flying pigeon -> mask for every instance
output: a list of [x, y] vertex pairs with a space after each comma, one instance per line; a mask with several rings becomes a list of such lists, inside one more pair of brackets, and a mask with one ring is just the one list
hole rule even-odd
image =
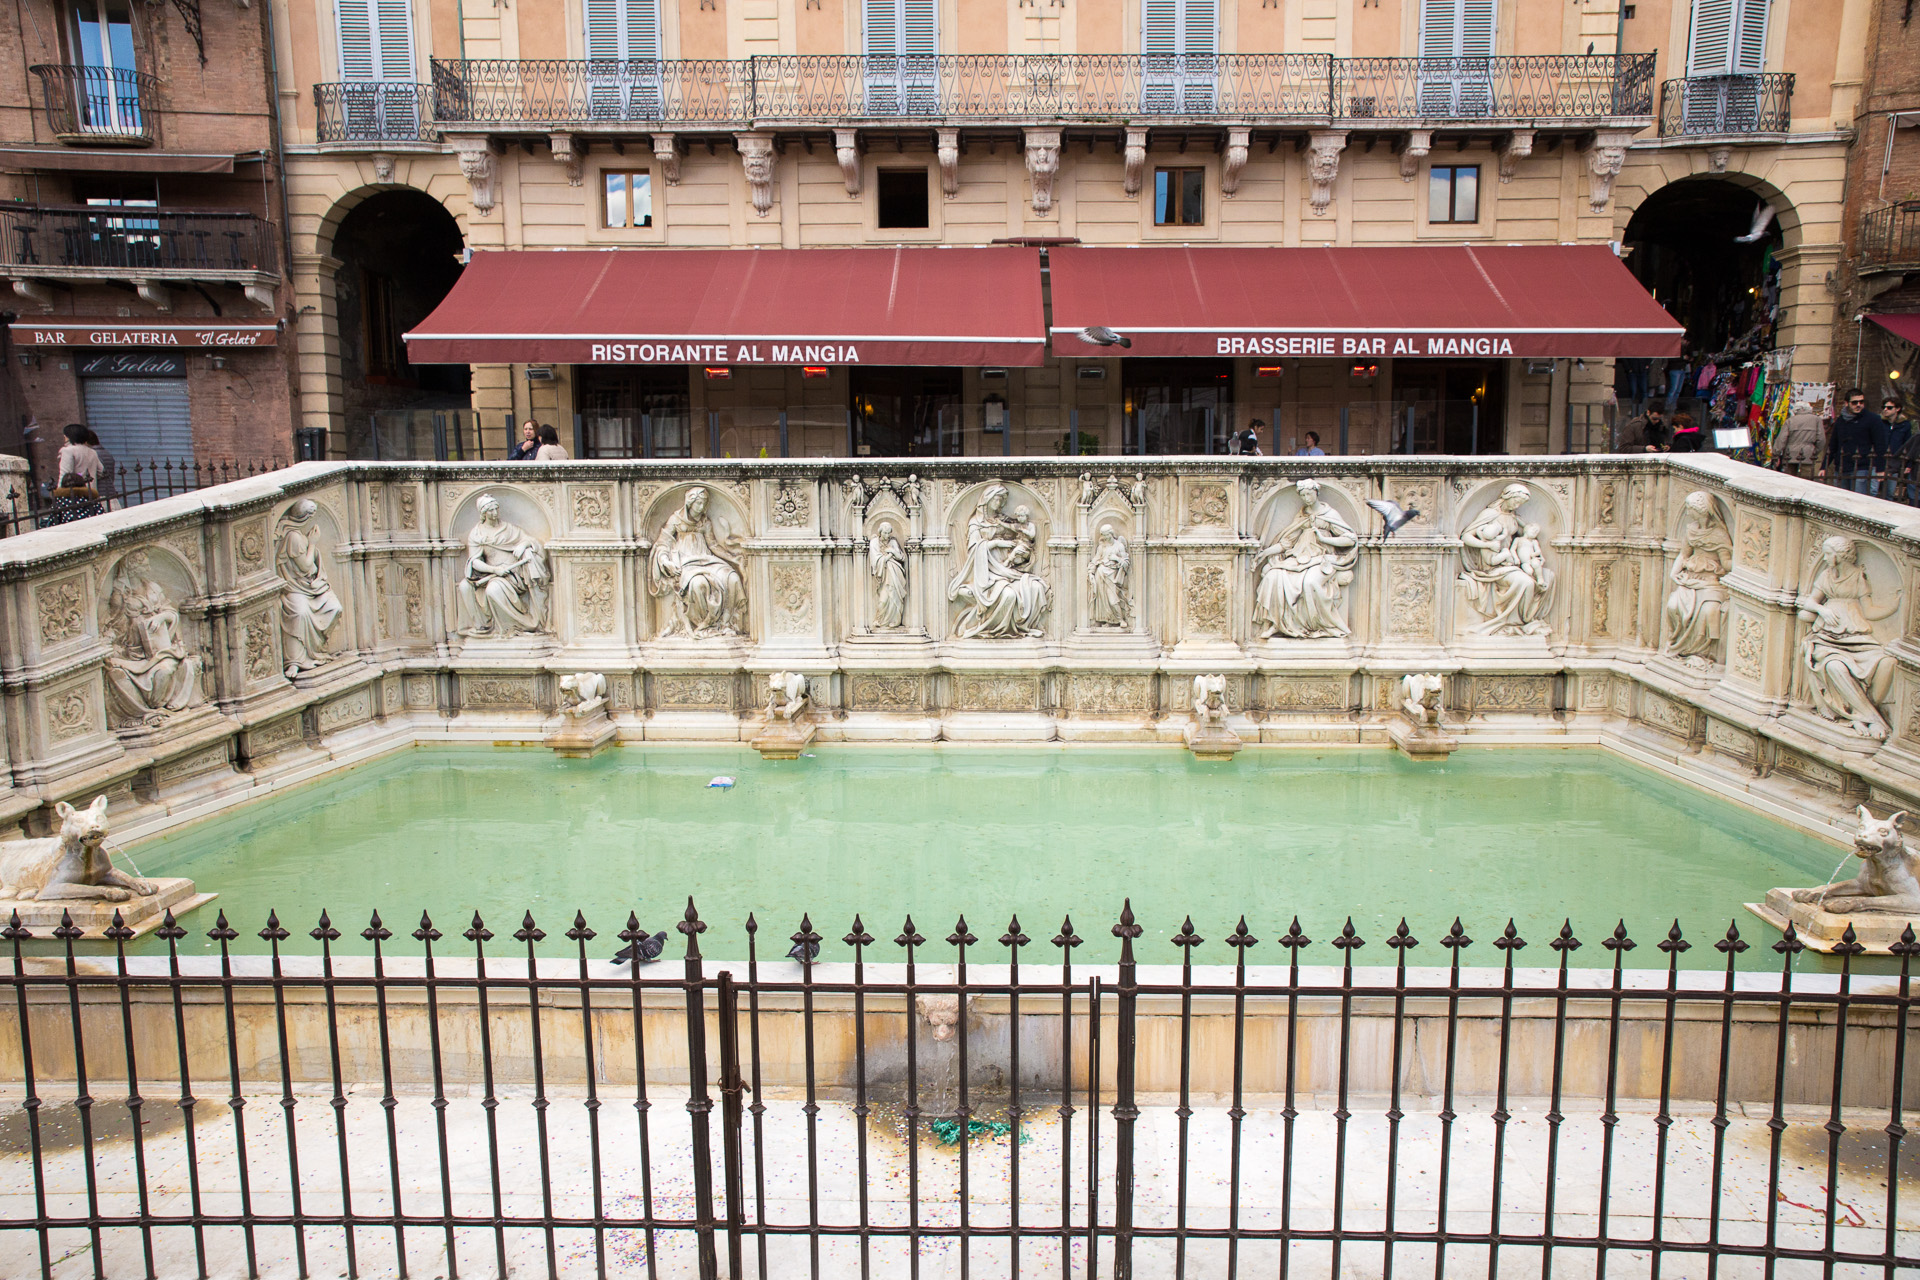
[[615, 954], [611, 962], [617, 965], [636, 960], [640, 963], [650, 963], [658, 960], [663, 953], [668, 935], [663, 930], [649, 937], [640, 937]]
[[1420, 512], [1414, 508], [1403, 509], [1396, 503], [1387, 500], [1369, 499], [1365, 503], [1381, 515], [1385, 524], [1385, 534], [1389, 537], [1402, 526], [1419, 517]]
[[1093, 345], [1104, 346], [1118, 346], [1129, 349], [1132, 344], [1129, 338], [1106, 326], [1089, 326], [1078, 331], [1076, 335], [1083, 341]]
[[796, 942], [787, 954], [789, 958], [803, 965], [808, 965], [816, 961], [820, 950], [820, 944], [817, 939], [810, 942]]

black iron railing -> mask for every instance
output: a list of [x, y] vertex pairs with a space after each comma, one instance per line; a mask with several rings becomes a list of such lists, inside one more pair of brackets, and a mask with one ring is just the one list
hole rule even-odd
[[429, 135], [431, 97], [429, 86], [411, 83], [365, 82], [314, 85], [317, 141], [324, 143], [355, 142], [415, 141]]
[[63, 141], [145, 146], [155, 140], [150, 107], [156, 96], [157, 80], [141, 72], [88, 66], [41, 64], [29, 68], [40, 79], [43, 104], [51, 132]]
[[1863, 214], [1857, 261], [1861, 269], [1920, 268], [1920, 201], [1903, 201]]
[[[196, 461], [191, 459], [144, 459], [122, 462], [103, 455], [106, 468], [95, 485], [101, 511], [121, 509], [278, 470], [287, 465], [282, 459]], [[56, 504], [51, 492], [53, 481], [30, 474], [21, 490], [0, 489], [0, 536], [9, 536], [54, 524]]]
[[542, 127], [632, 124], [687, 127], [905, 120], [1104, 123], [1189, 119], [1264, 122], [1507, 120], [1540, 123], [1653, 115], [1653, 55], [1526, 56], [1477, 59], [1340, 59], [1314, 54], [1154, 56], [1116, 55], [958, 55], [882, 58], [848, 55], [763, 56], [741, 61], [437, 61], [433, 63], [433, 115], [440, 128], [505, 125]]
[[1795, 75], [1788, 73], [1759, 73], [1666, 80], [1661, 87], [1660, 131], [1663, 136], [1726, 135], [1788, 132], [1791, 126], [1791, 100]]
[[[664, 960], [608, 967], [613, 943], [575, 914], [561, 942], [525, 915], [505, 942], [478, 916], [444, 932], [423, 913], [406, 946], [377, 913], [353, 940], [324, 914], [302, 940], [271, 914], [250, 948], [222, 913], [202, 944], [166, 915], [162, 954], [129, 957], [130, 929], [115, 923], [104, 952], [75, 944], [78, 928], [4, 929], [13, 956], [0, 993], [17, 1029], [0, 1054], [24, 1101], [7, 1105], [20, 1179], [0, 1207], [0, 1239], [46, 1274], [82, 1248], [96, 1276], [235, 1269], [291, 1249], [300, 1272], [521, 1273], [909, 1275], [927, 1258], [960, 1274], [1285, 1274], [1289, 1260], [1319, 1275], [1433, 1266], [1436, 1251], [1555, 1276], [1554, 1261], [1607, 1273], [1610, 1252], [1688, 1272], [1742, 1262], [1741, 1274], [1890, 1274], [1920, 1266], [1903, 1202], [1914, 931], [1893, 945], [1895, 975], [1859, 976], [1849, 929], [1829, 973], [1809, 974], [1791, 929], [1757, 970], [1740, 961], [1751, 945], [1730, 925], [1699, 970], [1677, 923], [1641, 955], [1624, 925], [1586, 941], [1564, 926], [1523, 969], [1517, 929], [1496, 931], [1486, 967], [1462, 964], [1475, 939], [1457, 920], [1442, 938], [1362, 938], [1350, 921], [1329, 939], [1237, 927], [1205, 951], [1190, 919], [1171, 935], [1180, 966], [1142, 971], [1130, 908], [1111, 927], [1118, 965], [1076, 965], [1076, 927], [977, 936], [962, 917], [941, 944], [915, 927], [823, 937], [807, 918], [763, 953], [753, 918], [720, 963], [690, 902], [670, 944], [629, 917], [617, 938]], [[1361, 949], [1378, 943], [1379, 968], [1356, 967]], [[841, 961], [818, 969], [780, 955]]]
[[184, 211], [137, 205], [56, 206], [0, 204], [0, 265], [58, 273], [58, 268], [202, 272], [214, 277], [274, 270], [275, 256], [271, 224], [252, 213], [232, 211]]

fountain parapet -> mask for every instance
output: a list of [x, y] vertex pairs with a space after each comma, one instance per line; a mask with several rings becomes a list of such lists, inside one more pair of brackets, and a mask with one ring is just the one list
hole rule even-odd
[[1811, 950], [1829, 954], [1842, 942], [1849, 926], [1866, 953], [1887, 954], [1909, 926], [1920, 932], [1920, 855], [1909, 849], [1900, 827], [1911, 815], [1899, 810], [1886, 819], [1876, 819], [1864, 805], [1857, 807], [1861, 827], [1854, 839], [1854, 855], [1862, 860], [1862, 868], [1856, 877], [1812, 888], [1773, 888], [1761, 904], [1747, 904], [1751, 912], [1783, 932], [1790, 923], [1801, 941]]

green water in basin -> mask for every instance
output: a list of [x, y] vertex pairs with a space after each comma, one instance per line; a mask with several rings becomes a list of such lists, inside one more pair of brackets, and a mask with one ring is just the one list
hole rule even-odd
[[[404, 953], [424, 908], [455, 950], [477, 909], [505, 951], [528, 909], [548, 935], [542, 954], [572, 954], [564, 934], [579, 909], [599, 935], [590, 952], [611, 954], [630, 909], [648, 930], [672, 931], [691, 894], [709, 928], [701, 943], [708, 957], [744, 957], [748, 912], [758, 917], [761, 956], [784, 956], [804, 910], [826, 939], [822, 959], [850, 959], [840, 939], [860, 911], [881, 961], [901, 957], [893, 940], [911, 911], [929, 961], [951, 958], [945, 939], [964, 911], [980, 963], [1004, 959], [999, 939], [1015, 911], [1030, 938], [1025, 964], [1058, 964], [1053, 938], [1067, 912], [1082, 938], [1076, 962], [1115, 958], [1114, 920], [1127, 896], [1145, 931], [1138, 945], [1143, 962], [1176, 962], [1172, 937], [1188, 914], [1204, 938], [1196, 963], [1231, 963], [1226, 937], [1242, 914], [1260, 941], [1249, 962], [1282, 962], [1278, 938], [1296, 915], [1314, 942], [1302, 962], [1337, 962], [1331, 941], [1349, 915], [1367, 943], [1357, 963], [1392, 963], [1385, 940], [1404, 915], [1421, 943], [1411, 962], [1445, 963], [1439, 940], [1457, 914], [1477, 941], [1465, 963], [1499, 964], [1493, 941], [1511, 916], [1530, 945], [1521, 963], [1554, 964], [1548, 944], [1566, 916], [1583, 942], [1575, 963], [1611, 963], [1600, 942], [1621, 917], [1640, 944], [1630, 963], [1665, 964], [1654, 946], [1677, 916], [1694, 946], [1683, 962], [1709, 968], [1724, 962], [1711, 945], [1734, 919], [1753, 946], [1743, 965], [1775, 966], [1771, 933], [1740, 907], [1775, 885], [1823, 883], [1842, 853], [1834, 846], [1595, 749], [1463, 750], [1444, 765], [1415, 764], [1386, 749], [1250, 750], [1228, 764], [1203, 764], [1168, 748], [822, 747], [795, 762], [764, 762], [746, 749], [653, 746], [616, 749], [589, 761], [563, 760], [539, 749], [435, 748], [405, 751], [139, 844], [130, 851], [144, 874], [190, 876], [218, 899], [250, 952], [271, 907], [292, 932], [287, 951], [317, 951], [307, 933], [324, 907], [342, 933], [340, 952], [368, 951], [359, 933], [376, 907]], [[213, 907], [188, 916], [183, 949], [207, 951]], [[737, 779], [732, 790], [708, 788], [715, 774]], [[164, 951], [150, 936], [136, 950]]]

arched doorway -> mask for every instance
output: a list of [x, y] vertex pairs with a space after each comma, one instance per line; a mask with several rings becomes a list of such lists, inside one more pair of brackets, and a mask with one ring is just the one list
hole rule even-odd
[[[1779, 315], [1780, 273], [1777, 256], [1783, 241], [1782, 217], [1790, 212], [1782, 199], [1722, 178], [1687, 178], [1656, 190], [1636, 209], [1623, 235], [1628, 265], [1635, 276], [1685, 329], [1689, 350], [1695, 360], [1719, 355], [1719, 365], [1750, 359], [1772, 348]], [[1627, 362], [1621, 360], [1623, 401]]]
[[470, 371], [467, 365], [413, 365], [401, 336], [425, 318], [446, 295], [462, 271], [463, 238], [455, 219], [437, 201], [415, 189], [389, 189], [369, 196], [342, 217], [333, 238], [332, 254], [340, 263], [335, 279], [343, 423], [349, 458], [432, 458], [438, 456], [478, 456], [459, 447], [462, 430], [471, 435]]

